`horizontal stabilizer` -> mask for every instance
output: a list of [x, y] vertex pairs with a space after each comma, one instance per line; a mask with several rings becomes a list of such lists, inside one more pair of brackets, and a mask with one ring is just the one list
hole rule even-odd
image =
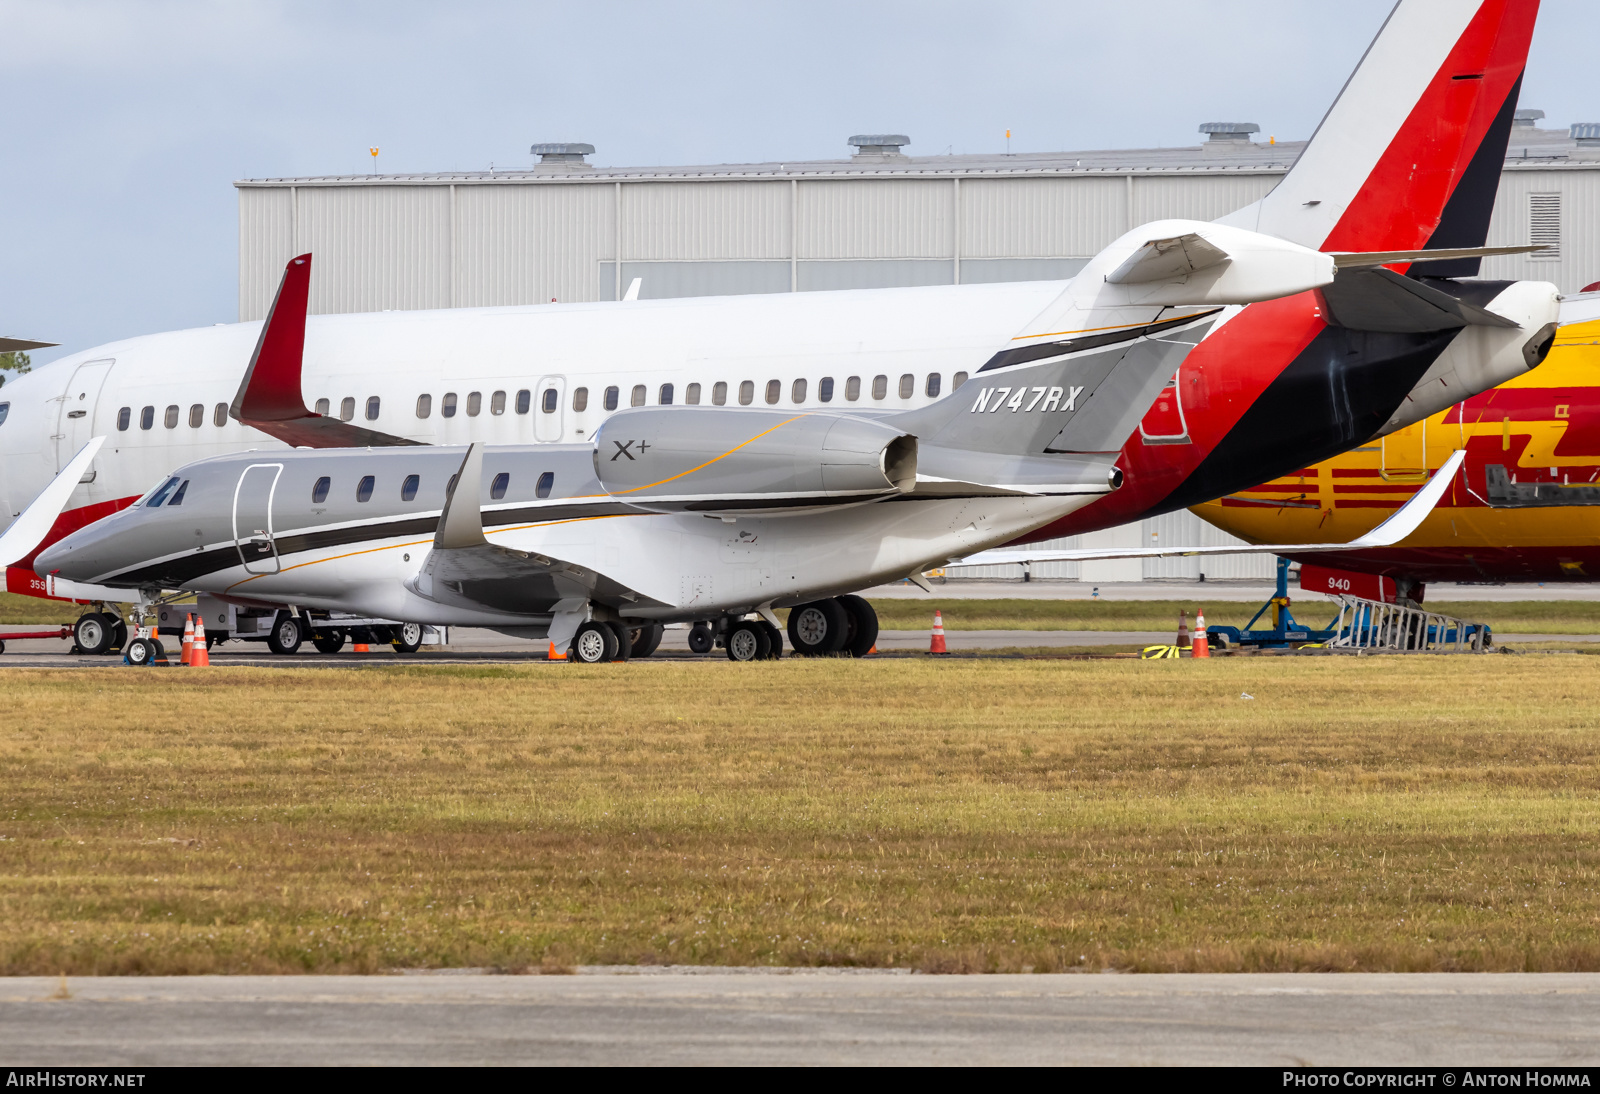
[[[1457, 329], [1472, 325], [1516, 328], [1518, 323], [1444, 291], [1433, 284], [1380, 267], [1343, 269], [1333, 283], [1321, 290], [1334, 322], [1347, 328], [1385, 333], [1410, 333]], [[1436, 282], [1448, 286], [1451, 282]]]
[[1162, 281], [1181, 280], [1196, 272], [1228, 262], [1230, 255], [1194, 232], [1175, 237], [1148, 241], [1104, 279], [1110, 284], [1141, 284]]
[[1546, 245], [1532, 246], [1449, 248], [1378, 252], [1331, 252], [1336, 269], [1372, 267], [1403, 263], [1452, 260], [1532, 253], [1548, 249]]
[[9, 526], [0, 537], [0, 567], [10, 566], [33, 553], [43, 542], [105, 440], [104, 436], [96, 436], [84, 445], [45, 488]]
[[15, 352], [54, 347], [58, 343], [53, 343], [6, 337], [0, 337], [0, 352]]
[[1340, 544], [1276, 544], [1220, 546], [1216, 547], [1038, 550], [1004, 548], [982, 552], [963, 559], [951, 560], [952, 564], [979, 565], [1106, 560], [1110, 559], [1245, 554], [1259, 553], [1285, 555], [1313, 552], [1353, 551], [1392, 546], [1408, 537], [1435, 507], [1461, 467], [1465, 450], [1456, 450], [1425, 485], [1399, 510], [1376, 528], [1355, 540]]
[[305, 406], [302, 384], [302, 368], [312, 255], [306, 253], [289, 261], [249, 364], [228, 413], [232, 418], [296, 447], [325, 448], [417, 445], [419, 442], [356, 426], [335, 417], [317, 414]]

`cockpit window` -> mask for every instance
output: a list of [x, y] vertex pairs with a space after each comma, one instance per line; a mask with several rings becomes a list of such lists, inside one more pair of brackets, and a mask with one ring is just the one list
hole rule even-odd
[[179, 485], [180, 479], [173, 476], [160, 485], [147, 499], [144, 504], [148, 507], [158, 507], [164, 502], [173, 489]]
[[184, 479], [167, 503], [168, 508], [181, 504], [185, 496], [189, 480]]

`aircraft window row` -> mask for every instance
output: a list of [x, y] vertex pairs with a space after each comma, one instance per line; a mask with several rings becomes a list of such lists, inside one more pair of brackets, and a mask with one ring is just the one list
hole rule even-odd
[[169, 507], [181, 505], [190, 481], [173, 476], [156, 489], [144, 504], [151, 508], [158, 507], [165, 503]]
[[[206, 406], [197, 403], [190, 406], [187, 416], [190, 428], [200, 428], [205, 424]], [[172, 429], [178, 426], [182, 413], [181, 406], [170, 405], [163, 411], [163, 423], [165, 428]], [[156, 407], [146, 406], [140, 411], [139, 424], [141, 431], [154, 429]], [[117, 413], [116, 428], [120, 431], [127, 431], [132, 427], [132, 407], [121, 407]], [[217, 403], [213, 409], [212, 416], [213, 424], [219, 427], [226, 425], [229, 419], [227, 403]]]
[[[541, 393], [540, 410], [553, 415], [559, 407], [560, 391], [552, 386]], [[821, 377], [816, 390], [819, 402], [831, 403], [837, 387], [834, 376]], [[454, 418], [459, 407], [459, 395], [449, 391], [441, 398], [440, 413], [443, 418]], [[870, 391], [874, 401], [888, 398], [889, 376], [881, 374], [872, 378]], [[898, 378], [898, 394], [901, 399], [911, 399], [916, 389], [916, 376], [907, 372]], [[806, 402], [810, 383], [804, 378], [791, 382], [790, 401], [797, 405]], [[782, 381], [775, 379], [766, 382], [763, 394], [766, 405], [776, 405], [782, 397]], [[755, 401], [756, 384], [748, 379], [738, 385], [738, 404], [747, 407]], [[505, 414], [508, 393], [503, 389], [490, 393], [489, 412], [497, 416]], [[928, 398], [937, 398], [942, 390], [942, 374], [934, 372], [926, 375], [923, 389]], [[845, 380], [845, 401], [856, 402], [861, 398], [862, 377], [852, 375]], [[517, 391], [513, 407], [518, 415], [528, 414], [533, 406], [531, 389]], [[620, 402], [620, 387], [606, 386], [601, 403], [606, 412], [617, 410]], [[589, 391], [586, 386], [573, 389], [571, 409], [579, 414], [587, 411]], [[430, 418], [433, 408], [432, 394], [418, 395], [414, 411], [418, 419]], [[482, 392], [468, 392], [466, 402], [466, 415], [473, 418], [481, 414], [483, 398]], [[720, 407], [727, 404], [728, 382], [718, 381], [712, 385], [711, 403]], [[676, 394], [675, 385], [667, 383], [658, 387], [657, 405], [673, 405]], [[648, 389], [643, 383], [631, 387], [629, 406], [643, 406], [647, 403]], [[684, 404], [700, 405], [703, 389], [698, 382], [684, 387]], [[356, 400], [348, 396], [341, 401], [339, 418], [348, 422], [355, 417]], [[381, 404], [378, 395], [366, 400], [365, 416], [368, 421], [378, 420]], [[198, 427], [204, 411], [198, 403], [190, 411], [191, 425]], [[330, 412], [330, 400], [325, 398], [316, 401], [315, 412], [325, 416]], [[227, 404], [218, 404], [216, 410], [216, 425], [226, 424]], [[969, 375], [960, 371], [952, 377], [952, 390], [960, 387]], [[119, 429], [127, 430], [128, 407], [119, 414]], [[177, 408], [168, 407], [169, 428], [175, 425]], [[153, 408], [145, 408], [145, 418], [153, 414]]]
[[[490, 495], [492, 500], [503, 500], [509, 488], [510, 473], [500, 471], [491, 482]], [[331, 476], [322, 476], [315, 481], [311, 494], [313, 504], [325, 504], [331, 489]], [[363, 503], [370, 501], [375, 491], [375, 476], [367, 475], [359, 479], [356, 490], [356, 502]], [[407, 502], [415, 500], [420, 486], [420, 475], [410, 474], [403, 480], [400, 492], [401, 500]], [[536, 485], [536, 497], [543, 499], [549, 497], [553, 489], [554, 473], [548, 471], [541, 474]], [[178, 481], [175, 477], [153, 495], [147, 505], [159, 506], [167, 493]], [[186, 479], [171, 500], [167, 502], [168, 506], [179, 504], [187, 487]], [[458, 476], [453, 474], [447, 484], [447, 496], [452, 493]]]

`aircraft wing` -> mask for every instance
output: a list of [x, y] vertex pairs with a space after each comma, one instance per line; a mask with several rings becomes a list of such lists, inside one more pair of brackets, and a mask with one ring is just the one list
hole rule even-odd
[[104, 436], [96, 436], [84, 445], [46, 487], [10, 525], [0, 537], [0, 566], [10, 566], [32, 553], [42, 543], [105, 440]]
[[[441, 604], [533, 614], [550, 613], [557, 617], [551, 628], [551, 641], [561, 644], [570, 638], [583, 617], [576, 614], [589, 601], [616, 607], [665, 606], [586, 565], [541, 554], [521, 551], [492, 543], [484, 535], [481, 511], [475, 502], [482, 477], [483, 443], [471, 444], [439, 521], [432, 549], [418, 576], [408, 585], [418, 595]], [[608, 510], [615, 506], [613, 499], [604, 499]]]
[[290, 260], [229, 413], [232, 418], [297, 447], [324, 448], [418, 445], [422, 443], [354, 425], [338, 418], [317, 414], [305, 406], [301, 380], [312, 255], [308, 253]]
[[962, 565], [1012, 564], [1057, 561], [1084, 561], [1132, 558], [1178, 557], [1256, 553], [1283, 555], [1311, 552], [1350, 551], [1392, 546], [1408, 537], [1433, 509], [1448, 488], [1464, 461], [1465, 450], [1456, 450], [1425, 485], [1401, 508], [1376, 528], [1353, 541], [1331, 544], [1271, 544], [1204, 547], [1039, 550], [1002, 548], [983, 552], [951, 562]]

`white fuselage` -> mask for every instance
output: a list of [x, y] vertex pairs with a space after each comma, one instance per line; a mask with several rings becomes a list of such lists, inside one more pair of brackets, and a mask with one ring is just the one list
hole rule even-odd
[[[616, 388], [616, 409], [663, 402], [713, 404], [721, 383], [727, 406], [900, 410], [921, 407], [954, 390], [956, 374], [974, 372], [1062, 292], [1062, 282], [1027, 283], [319, 316], [308, 318], [302, 384], [307, 405], [372, 429], [430, 444], [585, 443], [608, 416], [607, 389]], [[230, 452], [284, 450], [286, 444], [226, 416], [262, 328], [252, 322], [142, 336], [71, 355], [0, 387], [0, 404], [8, 404], [0, 430], [0, 528], [9, 522], [92, 435], [108, 437], [89, 481], [74, 492], [67, 510], [126, 504], [179, 464]]]

